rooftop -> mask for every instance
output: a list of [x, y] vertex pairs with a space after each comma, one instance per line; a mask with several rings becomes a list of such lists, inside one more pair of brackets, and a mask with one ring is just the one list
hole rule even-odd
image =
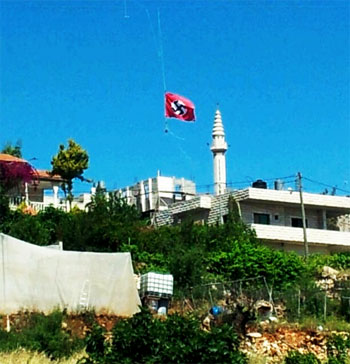
[[38, 178], [41, 181], [53, 181], [64, 182], [64, 180], [60, 175], [54, 174], [56, 175], [51, 175], [50, 171], [44, 170], [36, 170]]
[[10, 162], [24, 163], [30, 163], [25, 160], [8, 154], [0, 153], [0, 162], [7, 162], [12, 163]]
[[[292, 190], [280, 190], [257, 188], [250, 187], [233, 193], [234, 197], [240, 200], [250, 200], [275, 203], [274, 202], [290, 204], [300, 204], [300, 195], [298, 191]], [[343, 209], [345, 213], [350, 213], [350, 197], [342, 196], [334, 196], [303, 192], [303, 200], [305, 206], [325, 208], [331, 209], [333, 208], [338, 210]]]

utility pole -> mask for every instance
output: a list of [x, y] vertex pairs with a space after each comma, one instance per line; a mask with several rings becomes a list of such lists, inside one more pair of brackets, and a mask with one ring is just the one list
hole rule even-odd
[[307, 259], [309, 254], [308, 244], [307, 240], [306, 223], [305, 210], [303, 201], [302, 186], [302, 176], [300, 172], [297, 173], [298, 190], [299, 188], [300, 198], [301, 209], [302, 219], [303, 230], [304, 244], [304, 249], [305, 259]]

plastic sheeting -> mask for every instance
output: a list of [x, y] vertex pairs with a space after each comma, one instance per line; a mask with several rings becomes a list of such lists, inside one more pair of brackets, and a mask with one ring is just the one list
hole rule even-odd
[[76, 312], [86, 309], [94, 309], [96, 313], [114, 314], [120, 316], [130, 316], [139, 311], [139, 307], [141, 304], [134, 279], [130, 253], [97, 253], [54, 250], [27, 243], [4, 234], [0, 234], [0, 313], [8, 314], [23, 310], [49, 312], [56, 308], [65, 309], [69, 312]]

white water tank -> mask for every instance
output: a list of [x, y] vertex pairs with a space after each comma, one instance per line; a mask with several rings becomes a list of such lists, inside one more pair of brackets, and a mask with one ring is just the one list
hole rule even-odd
[[277, 190], [284, 190], [284, 181], [280, 179], [278, 179], [274, 181], [274, 189]]

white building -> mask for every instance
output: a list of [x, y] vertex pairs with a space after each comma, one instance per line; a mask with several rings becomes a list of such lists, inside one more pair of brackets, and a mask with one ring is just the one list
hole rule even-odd
[[150, 215], [155, 211], [163, 211], [169, 208], [173, 204], [179, 201], [186, 201], [190, 200], [196, 196], [196, 191], [195, 182], [181, 178], [161, 176], [159, 172], [156, 177], [140, 181], [135, 184], [116, 191], [115, 192], [119, 196], [126, 199], [128, 203], [137, 207], [140, 212]]
[[[10, 206], [13, 210], [24, 203], [24, 204], [32, 209], [32, 210], [39, 211], [50, 205], [51, 205], [57, 208], [65, 208], [65, 204], [63, 204], [59, 197], [59, 187], [65, 182], [60, 175], [51, 175], [49, 171], [35, 169], [25, 160], [11, 155], [0, 153], [0, 169], [14, 171], [14, 176], [16, 176], [16, 170], [20, 173], [31, 173], [30, 181], [26, 182], [23, 182], [19, 179], [15, 179], [12, 187], [7, 192], [9, 199]], [[50, 190], [50, 195], [45, 194]], [[0, 176], [2, 178], [6, 178], [6, 176]]]
[[[166, 210], [156, 214], [155, 223], [158, 227], [165, 224], [175, 224], [189, 218], [196, 223], [220, 224], [225, 222], [228, 214], [228, 202], [230, 195], [236, 201], [242, 220], [255, 229], [258, 238], [265, 242], [268, 246], [287, 251], [291, 250], [304, 253], [304, 241], [301, 206], [300, 195], [298, 191], [284, 190], [282, 181], [276, 181], [276, 189], [267, 189], [266, 182], [257, 180], [252, 187], [237, 191], [227, 192], [226, 187], [226, 167], [225, 154], [227, 147], [220, 111], [216, 111], [212, 136], [213, 140], [211, 148], [213, 155], [215, 196], [207, 195], [199, 195], [188, 201], [175, 203]], [[317, 252], [350, 251], [350, 197], [344, 197], [307, 193], [303, 193], [306, 219], [306, 236], [310, 253]]]
[[[32, 176], [30, 182], [25, 182], [17, 181], [14, 185], [7, 193], [9, 200], [10, 209], [15, 209], [26, 206], [33, 213], [41, 211], [50, 206], [64, 210], [69, 210], [68, 204], [62, 193], [60, 190], [66, 181], [59, 175], [52, 175], [48, 170], [38, 170], [31, 166], [26, 160], [9, 155], [0, 153], [0, 169], [2, 165], [11, 170], [20, 170], [22, 166], [29, 166], [32, 170]], [[74, 199], [72, 206], [84, 209], [91, 200], [92, 193], [84, 193]]]
[[[232, 196], [237, 203], [242, 220], [256, 231], [257, 237], [266, 244], [277, 249], [288, 251], [304, 252], [304, 244], [300, 198], [299, 192], [267, 189], [250, 187], [242, 190], [230, 192], [218, 196], [204, 195], [198, 196], [189, 202], [173, 204], [168, 210], [157, 214], [156, 225], [175, 224], [190, 218], [196, 223], [205, 223], [212, 224], [225, 222], [229, 213], [228, 206], [229, 197]], [[309, 193], [303, 193], [307, 228], [306, 233], [310, 253], [319, 252], [327, 253], [339, 251], [350, 251], [350, 197], [333, 196]]]

